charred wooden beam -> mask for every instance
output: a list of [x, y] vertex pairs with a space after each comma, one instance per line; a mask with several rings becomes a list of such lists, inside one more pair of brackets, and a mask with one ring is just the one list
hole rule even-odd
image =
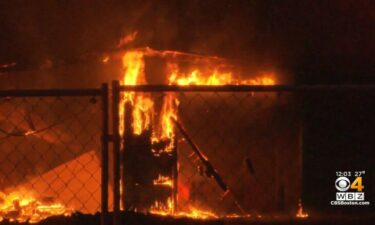
[[189, 144], [194, 152], [198, 157], [201, 161], [205, 167], [206, 171], [206, 173], [209, 177], [213, 177], [216, 182], [219, 186], [224, 192], [228, 191], [228, 187], [227, 185], [222, 178], [218, 173], [213, 166], [203, 154], [199, 149], [198, 147], [193, 141], [190, 137], [185, 129], [178, 121], [173, 118], [171, 118], [171, 119], [177, 127], [186, 140]]
[[375, 85], [369, 84], [371, 85], [219, 85], [215, 86], [209, 85], [191, 85], [187, 86], [171, 85], [133, 85], [121, 86], [121, 91], [149, 92], [303, 92], [324, 91], [328, 92], [335, 91], [375, 91]]
[[145, 129], [139, 134], [135, 134], [133, 128], [133, 118], [132, 113], [134, 108], [131, 103], [127, 102], [125, 105], [123, 146], [122, 157], [122, 191], [123, 189], [122, 202], [125, 210], [130, 211], [134, 210], [147, 212], [155, 202], [164, 203], [167, 207], [167, 200], [172, 196], [172, 187], [169, 185], [157, 184], [153, 183], [158, 180], [160, 176], [172, 179], [173, 173], [173, 169], [176, 163], [171, 153], [164, 151], [170, 144], [172, 140], [166, 139], [156, 141], [152, 141], [152, 126]]
[[237, 198], [232, 191], [231, 191], [226, 183], [213, 166], [203, 154], [199, 149], [198, 147], [193, 141], [188, 134], [184, 127], [175, 119], [171, 117], [172, 122], [174, 123], [186, 140], [191, 147], [195, 154], [196, 154], [203, 164], [206, 170], [206, 174], [210, 177], [214, 178], [215, 181], [221, 189], [225, 192], [224, 196], [228, 194], [231, 196], [233, 201], [237, 207], [241, 212], [242, 213], [246, 214], [246, 213], [240, 204], [238, 203]]

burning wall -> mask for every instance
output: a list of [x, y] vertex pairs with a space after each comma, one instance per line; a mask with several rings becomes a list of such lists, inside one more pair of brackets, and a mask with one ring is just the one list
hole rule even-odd
[[[254, 93], [227, 94], [221, 93], [143, 93], [125, 92], [120, 107], [120, 132], [125, 135], [124, 152], [127, 157], [126, 126], [123, 121], [127, 114], [131, 114], [132, 120], [130, 132], [134, 135], [142, 135], [147, 131], [151, 132], [150, 139], [154, 142], [169, 138], [171, 147], [166, 146], [162, 151], [171, 151], [172, 146], [178, 146], [179, 179], [178, 184], [178, 210], [183, 212], [195, 207], [208, 209], [222, 215], [239, 211], [232, 199], [220, 199], [222, 194], [214, 181], [205, 177], [204, 167], [175, 129], [171, 117], [185, 122], [188, 130], [198, 144], [230, 185], [233, 193], [247, 211], [260, 211], [264, 212], [277, 211], [294, 211], [298, 204], [301, 162], [298, 138], [299, 127], [298, 112], [293, 106], [293, 96], [281, 96], [276, 94]], [[226, 61], [216, 57], [205, 57], [173, 51], [158, 51], [147, 48], [127, 51], [123, 54], [124, 76], [122, 84], [127, 85], [147, 84], [149, 79], [155, 80], [155, 72], [162, 82], [172, 85], [221, 85], [232, 84], [273, 85], [277, 81], [273, 73], [260, 73], [246, 79], [242, 78], [239, 70]], [[155, 203], [159, 211], [153, 208], [152, 212], [165, 213], [173, 213], [172, 204], [167, 201]], [[125, 109], [125, 104], [131, 104], [132, 108]], [[150, 64], [154, 69], [147, 69]], [[289, 164], [290, 160], [296, 163]]]

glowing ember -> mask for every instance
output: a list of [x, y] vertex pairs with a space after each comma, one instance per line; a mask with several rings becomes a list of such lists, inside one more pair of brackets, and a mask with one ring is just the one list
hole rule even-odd
[[118, 47], [122, 47], [131, 42], [134, 41], [138, 33], [136, 30], [135, 32], [134, 32], [130, 34], [125, 36], [121, 39], [120, 40], [117, 46]]
[[199, 209], [192, 206], [190, 206], [188, 211], [186, 212], [180, 212], [175, 215], [175, 216], [180, 217], [187, 217], [197, 219], [215, 219], [219, 218], [216, 214], [212, 212]]
[[228, 214], [227, 216], [226, 214], [224, 218], [232, 219], [241, 218], [248, 218], [252, 217], [251, 214], [239, 215], [241, 214]]
[[298, 210], [296, 216], [298, 218], [307, 218], [309, 215], [305, 212], [304, 212], [301, 199], [299, 199], [298, 208]]
[[105, 56], [100, 60], [105, 64], [109, 62], [110, 58], [109, 56]]
[[173, 187], [173, 180], [169, 177], [160, 175], [159, 174], [158, 179], [154, 180], [153, 184], [156, 185], [162, 185], [166, 186]]
[[198, 208], [191, 206], [189, 206], [187, 210], [182, 211], [175, 213], [171, 213], [172, 202], [168, 198], [169, 206], [166, 207], [165, 205], [158, 202], [156, 202], [149, 212], [156, 215], [163, 216], [173, 216], [178, 218], [179, 217], [184, 217], [196, 219], [216, 219], [220, 217], [216, 215], [216, 214], [207, 210], [198, 209]]
[[29, 221], [31, 223], [36, 223], [48, 217], [56, 215], [60, 215], [69, 216], [74, 211], [71, 209], [66, 207], [62, 204], [50, 201], [41, 201], [34, 198], [32, 194], [24, 192], [15, 192], [15, 191], [7, 195], [0, 192], [0, 221], [7, 219], [10, 221], [14, 221], [23, 222]]

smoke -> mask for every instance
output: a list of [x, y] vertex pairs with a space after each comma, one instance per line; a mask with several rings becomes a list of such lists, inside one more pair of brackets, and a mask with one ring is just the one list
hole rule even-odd
[[[318, 2], [309, 0], [302, 2], [289, 0], [275, 3], [268, 0], [242, 0], [236, 1], [222, 0], [216, 1], [210, 0], [168, 1], [168, 5], [163, 1], [85, 1], [5, 1], [1, 3], [0, 12], [2, 37], [0, 41], [0, 64], [17, 62], [17, 69], [22, 71], [39, 68], [47, 61], [53, 62], [53, 68], [60, 65], [85, 63], [88, 56], [99, 54], [115, 47], [123, 36], [138, 31], [137, 39], [128, 47], [143, 47], [147, 46], [157, 49], [170, 49], [209, 55], [215, 55], [236, 60], [238, 64], [249, 67], [249, 70], [270, 68], [295, 74], [304, 73], [303, 77], [297, 77], [301, 81], [311, 82], [340, 81], [354, 81], [362, 78], [371, 79], [369, 75], [373, 69], [370, 65], [374, 63], [373, 55], [375, 48], [373, 27], [375, 20], [373, 4], [369, 0], [353, 1], [328, 1]], [[317, 76], [316, 71], [323, 72]]]

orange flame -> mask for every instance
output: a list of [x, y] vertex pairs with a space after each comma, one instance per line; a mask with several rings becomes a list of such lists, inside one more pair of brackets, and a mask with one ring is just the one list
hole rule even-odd
[[210, 211], [206, 210], [199, 209], [195, 207], [191, 206], [189, 206], [189, 210], [188, 210], [184, 212], [179, 212], [174, 216], [181, 217], [186, 217], [196, 219], [216, 219], [220, 217], [216, 215], [216, 214]]
[[[153, 108], [153, 101], [147, 95], [143, 94], [137, 94], [133, 92], [128, 92], [124, 94], [121, 102], [120, 111], [120, 134], [122, 135], [124, 131], [123, 123], [124, 119], [124, 103], [130, 102], [133, 107], [133, 113], [132, 111], [133, 121], [133, 132], [136, 134], [141, 134], [143, 130], [144, 130], [150, 127]], [[143, 84], [145, 83], [144, 70], [144, 55], [142, 51], [130, 51], [126, 52], [122, 59], [125, 71], [124, 78], [121, 84], [126, 85], [132, 85]]]
[[298, 210], [296, 216], [298, 218], [307, 218], [309, 215], [305, 212], [304, 212], [301, 199], [299, 199], [298, 208]]
[[204, 76], [199, 70], [195, 69], [188, 75], [184, 75], [178, 74], [178, 71], [173, 71], [170, 76], [169, 79], [170, 84], [175, 84], [183, 86], [190, 85], [216, 85], [231, 84], [233, 80], [232, 75], [231, 73], [223, 73], [216, 71], [215, 71], [211, 74], [207, 76]]
[[153, 206], [152, 205], [149, 211], [152, 215], [153, 214], [164, 216], [171, 215], [173, 214], [173, 202], [170, 197], [167, 200], [167, 204], [166, 204], [162, 202], [156, 201]]
[[149, 211], [152, 214], [163, 216], [185, 217], [189, 218], [198, 219], [215, 219], [220, 217], [216, 215], [216, 214], [212, 212], [207, 210], [203, 210], [193, 206], [189, 205], [187, 210], [186, 208], [186, 210], [175, 213], [173, 213], [172, 208], [172, 202], [170, 198], [168, 198], [167, 205], [164, 204], [156, 201]]

